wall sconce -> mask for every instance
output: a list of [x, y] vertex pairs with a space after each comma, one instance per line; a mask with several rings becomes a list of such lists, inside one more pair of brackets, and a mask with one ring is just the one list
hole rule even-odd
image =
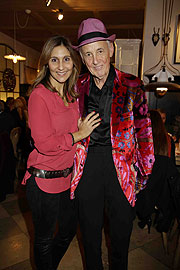
[[58, 20], [62, 20], [63, 18], [63, 10], [61, 9], [59, 9], [58, 18]]

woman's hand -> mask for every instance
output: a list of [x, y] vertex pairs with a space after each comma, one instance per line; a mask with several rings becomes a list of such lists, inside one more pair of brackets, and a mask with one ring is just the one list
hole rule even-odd
[[86, 115], [88, 116], [83, 120], [79, 119], [78, 124], [79, 131], [71, 134], [74, 136], [74, 141], [75, 143], [89, 136], [95, 128], [99, 126], [101, 122], [101, 118], [99, 118], [99, 114], [94, 112], [89, 113], [91, 114]]
[[79, 118], [78, 121], [78, 130], [82, 122], [82, 118]]

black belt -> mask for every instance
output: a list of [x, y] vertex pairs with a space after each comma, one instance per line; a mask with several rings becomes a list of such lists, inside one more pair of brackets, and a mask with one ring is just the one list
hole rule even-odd
[[35, 168], [33, 167], [31, 167], [27, 169], [30, 174], [39, 178], [49, 179], [53, 178], [66, 177], [72, 172], [73, 168], [73, 165], [72, 167], [64, 169], [64, 170], [49, 171]]

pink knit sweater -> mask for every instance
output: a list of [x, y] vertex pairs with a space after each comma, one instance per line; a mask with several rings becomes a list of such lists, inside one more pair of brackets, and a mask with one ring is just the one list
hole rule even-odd
[[[31, 135], [35, 144], [35, 149], [30, 153], [27, 164], [27, 168], [34, 166], [35, 168], [47, 170], [61, 170], [72, 166], [76, 145], [72, 146], [72, 136], [68, 133], [77, 131], [77, 125], [79, 114], [77, 102], [69, 103], [68, 107], [64, 105], [63, 101], [57, 93], [52, 92], [40, 84], [33, 91], [30, 96], [28, 104], [28, 112], [29, 126], [31, 130]], [[68, 189], [70, 186], [71, 174], [66, 178], [47, 179], [37, 178], [36, 179], [37, 184], [41, 190], [50, 193], [58, 193]], [[31, 176], [27, 171], [21, 184], [26, 184], [26, 180]]]

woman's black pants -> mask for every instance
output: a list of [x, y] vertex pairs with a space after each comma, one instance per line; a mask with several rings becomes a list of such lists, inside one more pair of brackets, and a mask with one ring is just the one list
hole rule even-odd
[[80, 227], [82, 235], [87, 270], [103, 270], [101, 255], [102, 230], [104, 217], [103, 218], [105, 208], [106, 210], [109, 221], [110, 238], [111, 246], [111, 252], [110, 256], [111, 260], [111, 270], [126, 270], [128, 263], [128, 252], [130, 237], [133, 225], [133, 220], [135, 217], [135, 210], [130, 205], [124, 194], [118, 181], [117, 176], [112, 157], [112, 151], [111, 147], [89, 147], [89, 149], [82, 177], [75, 192], [78, 204], [79, 217]]
[[[46, 193], [39, 189], [33, 176], [28, 179], [26, 189], [28, 202], [30, 207], [32, 211], [32, 215], [34, 226], [35, 233], [34, 246], [34, 257], [36, 266], [38, 270], [56, 270], [61, 259], [65, 253], [71, 241], [76, 233], [77, 223], [76, 212], [74, 202], [70, 200], [70, 190], [65, 191], [61, 193], [53, 194]], [[58, 223], [58, 231], [54, 238], [57, 221]]]

